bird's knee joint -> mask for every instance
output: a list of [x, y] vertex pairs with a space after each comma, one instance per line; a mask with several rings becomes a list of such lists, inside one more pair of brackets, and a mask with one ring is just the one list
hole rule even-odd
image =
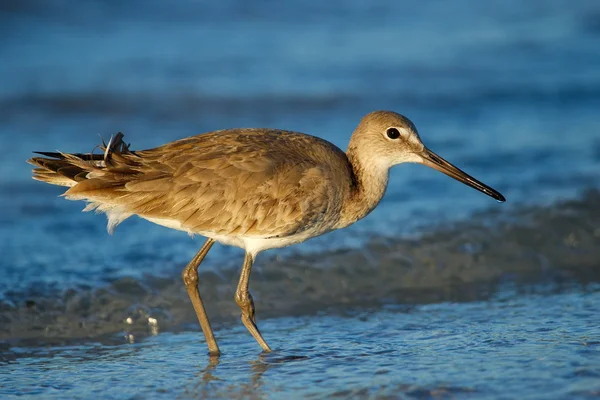
[[198, 277], [197, 272], [196, 272], [192, 270], [188, 270], [186, 267], [182, 273], [182, 278], [186, 287], [191, 286], [197, 285], [198, 283]]
[[249, 294], [250, 293], [243, 293], [241, 294], [236, 294], [235, 297], [235, 301], [238, 306], [243, 309], [247, 308], [247, 307], [251, 306], [252, 302], [252, 300]]

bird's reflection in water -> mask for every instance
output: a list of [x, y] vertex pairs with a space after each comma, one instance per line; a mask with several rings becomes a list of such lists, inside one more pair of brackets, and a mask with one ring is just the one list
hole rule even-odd
[[219, 363], [219, 356], [213, 356], [209, 356], [209, 361], [205, 368], [201, 371], [202, 375], [202, 385], [206, 385], [213, 381], [217, 381], [218, 379], [213, 373], [216, 369]]
[[193, 382], [183, 394], [184, 398], [226, 398], [230, 399], [241, 398], [263, 398], [266, 394], [263, 376], [267, 371], [288, 362], [308, 359], [308, 356], [288, 355], [273, 353], [261, 353], [256, 359], [244, 363], [235, 358], [230, 360], [227, 356], [223, 357], [211, 356], [207, 364], [195, 376]]

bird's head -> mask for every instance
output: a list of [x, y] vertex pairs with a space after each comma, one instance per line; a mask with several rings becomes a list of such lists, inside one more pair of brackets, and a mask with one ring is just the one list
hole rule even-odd
[[475, 189], [480, 191], [501, 202], [505, 201], [504, 196], [495, 190], [472, 177], [431, 151], [422, 143], [415, 125], [406, 117], [397, 113], [389, 111], [375, 111], [365, 116], [360, 122], [352, 136], [348, 150], [364, 164], [386, 170], [397, 164], [408, 162], [424, 164], [441, 172]]

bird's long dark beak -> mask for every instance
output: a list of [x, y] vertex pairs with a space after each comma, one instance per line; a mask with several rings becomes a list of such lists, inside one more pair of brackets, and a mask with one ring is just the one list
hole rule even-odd
[[419, 155], [422, 157], [422, 163], [443, 173], [495, 199], [500, 202], [504, 202], [505, 198], [502, 194], [467, 174], [444, 159], [433, 152], [425, 148]]

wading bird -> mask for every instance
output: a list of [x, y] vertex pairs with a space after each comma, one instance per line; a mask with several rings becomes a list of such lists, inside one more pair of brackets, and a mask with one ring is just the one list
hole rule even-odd
[[254, 304], [249, 289], [249, 279], [254, 260], [261, 251], [291, 245], [350, 225], [369, 214], [381, 200], [387, 187], [389, 171], [393, 165], [408, 162], [425, 164], [502, 202], [504, 198], [500, 193], [475, 179], [424, 147], [413, 123], [402, 115], [388, 111], [377, 111], [364, 116], [352, 135], [346, 153], [326, 140], [302, 133], [271, 129], [232, 129], [216, 131], [178, 140], [150, 150], [132, 151], [123, 141], [121, 132], [102, 147], [103, 154], [75, 154], [40, 152], [43, 157], [34, 157], [27, 161], [35, 166], [33, 179], [70, 188], [63, 195], [70, 200], [85, 200], [88, 204], [84, 211], [96, 210], [108, 214], [108, 232], [132, 214], [162, 226], [208, 237], [205, 243], [183, 272], [183, 280], [197, 315], [211, 355], [220, 355], [198, 288], [198, 267], [215, 241], [245, 249], [245, 259], [234, 299], [241, 309], [242, 322], [264, 350], [271, 351], [256, 325]]

